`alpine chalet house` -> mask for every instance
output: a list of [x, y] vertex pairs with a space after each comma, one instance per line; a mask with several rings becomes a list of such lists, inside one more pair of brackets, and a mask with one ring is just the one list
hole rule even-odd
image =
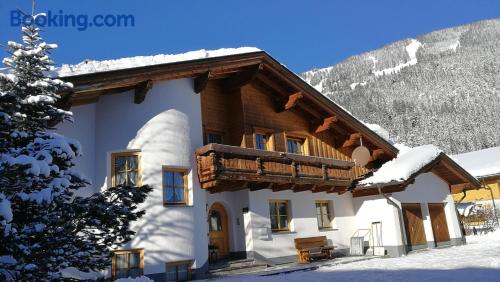
[[[462, 244], [462, 234], [451, 194], [480, 187], [478, 181], [434, 146], [429, 145], [401, 151], [309, 85], [265, 52], [252, 48], [191, 52], [186, 54], [128, 58], [111, 61], [88, 61], [59, 69], [57, 75], [75, 85], [70, 105], [76, 122], [63, 124], [59, 129], [63, 134], [81, 141], [85, 154], [76, 166], [94, 182], [87, 192], [92, 193], [104, 187], [123, 183], [152, 185], [154, 189], [143, 207], [148, 213], [133, 227], [138, 233], [128, 245], [114, 252], [109, 275], [115, 278], [145, 274], [158, 281], [192, 279], [205, 277], [210, 263], [223, 258], [244, 258], [266, 264], [308, 260], [310, 253], [303, 250], [297, 255], [296, 243], [319, 242], [327, 252], [350, 254], [369, 252], [399, 256], [418, 248]], [[351, 237], [361, 238], [361, 250], [351, 249]], [[352, 157], [355, 150], [362, 151], [356, 161]]]

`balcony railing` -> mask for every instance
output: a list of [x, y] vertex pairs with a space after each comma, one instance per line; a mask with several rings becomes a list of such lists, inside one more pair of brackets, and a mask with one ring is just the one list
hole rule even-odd
[[314, 192], [342, 192], [346, 190], [357, 176], [355, 167], [353, 162], [334, 159], [300, 155], [280, 152], [268, 151], [246, 148], [217, 144], [209, 144], [196, 150], [199, 179], [203, 188], [208, 189], [212, 192], [233, 191], [244, 189], [256, 190], [261, 189], [272, 189], [276, 191], [290, 189], [296, 192], [310, 190]]

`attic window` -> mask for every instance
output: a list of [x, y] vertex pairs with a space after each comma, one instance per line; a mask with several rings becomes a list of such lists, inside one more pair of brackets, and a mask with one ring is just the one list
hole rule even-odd
[[207, 144], [215, 143], [217, 144], [221, 144], [223, 143], [223, 139], [222, 134], [213, 132], [208, 132], [207, 135]]

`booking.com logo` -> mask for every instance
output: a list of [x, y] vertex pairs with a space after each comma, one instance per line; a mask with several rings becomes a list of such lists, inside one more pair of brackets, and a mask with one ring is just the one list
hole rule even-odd
[[115, 15], [109, 14], [105, 15], [99, 14], [91, 16], [84, 14], [66, 14], [61, 10], [56, 13], [49, 11], [46, 13], [33, 17], [17, 10], [13, 10], [10, 14], [10, 22], [11, 26], [29, 25], [34, 21], [35, 24], [40, 27], [74, 27], [80, 31], [84, 31], [91, 27], [135, 27], [135, 19], [133, 15]]

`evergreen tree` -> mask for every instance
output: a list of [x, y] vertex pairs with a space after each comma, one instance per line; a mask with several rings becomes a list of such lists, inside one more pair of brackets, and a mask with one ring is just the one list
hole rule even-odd
[[61, 270], [68, 267], [74, 267], [81, 271], [100, 271], [110, 266], [110, 250], [126, 243], [134, 234], [129, 228], [129, 223], [143, 216], [144, 211], [138, 210], [137, 205], [144, 202], [151, 188], [147, 186], [137, 187], [114, 187], [84, 198], [76, 196], [75, 192], [89, 184], [88, 180], [74, 169], [75, 161], [82, 153], [79, 142], [53, 132], [56, 124], [63, 121], [72, 121], [72, 113], [61, 109], [61, 93], [69, 93], [73, 85], [47, 76], [53, 62], [49, 59], [49, 52], [58, 46], [44, 43], [33, 20], [32, 24], [22, 27], [23, 43], [7, 42], [10, 56], [3, 61], [8, 71], [0, 74], [0, 280], [35, 281], [48, 281], [61, 280]]

